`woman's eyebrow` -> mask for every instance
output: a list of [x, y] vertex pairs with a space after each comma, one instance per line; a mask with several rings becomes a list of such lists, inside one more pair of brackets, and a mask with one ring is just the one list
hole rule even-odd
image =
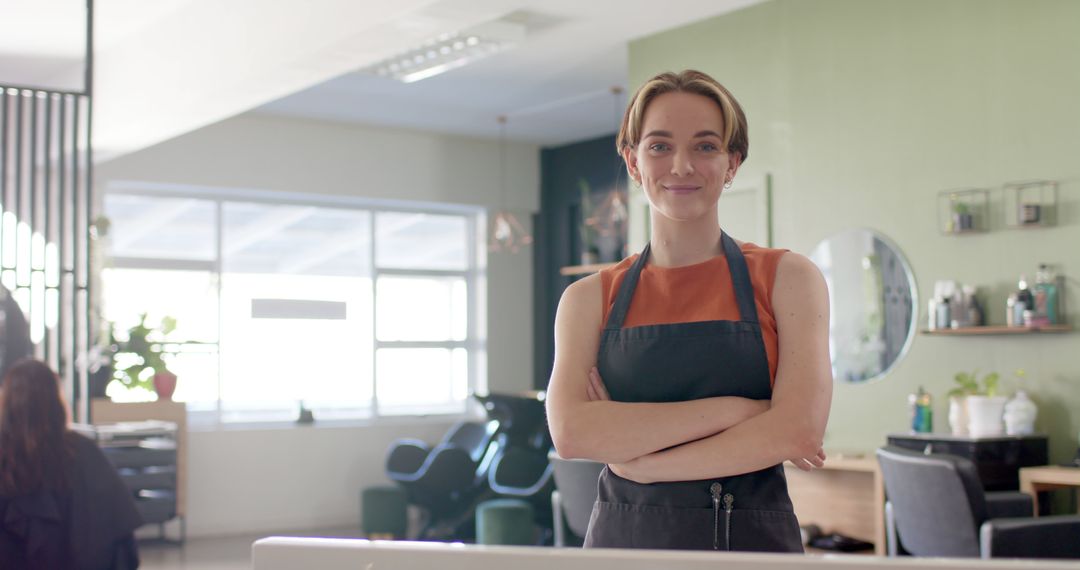
[[[644, 135], [642, 138], [657, 137], [673, 138], [671, 131], [655, 130]], [[698, 131], [694, 136], [694, 138], [699, 138], [713, 136], [713, 137], [722, 138], [721, 135], [714, 131], [709, 130]]]

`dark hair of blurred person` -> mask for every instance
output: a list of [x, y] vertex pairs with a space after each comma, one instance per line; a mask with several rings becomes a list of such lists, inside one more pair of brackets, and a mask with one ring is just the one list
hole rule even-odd
[[0, 495], [9, 496], [21, 495], [43, 490], [62, 490], [67, 488], [66, 467], [74, 453], [74, 433], [67, 430], [67, 412], [60, 394], [59, 380], [56, 374], [42, 362], [26, 359], [12, 366], [0, 382]]

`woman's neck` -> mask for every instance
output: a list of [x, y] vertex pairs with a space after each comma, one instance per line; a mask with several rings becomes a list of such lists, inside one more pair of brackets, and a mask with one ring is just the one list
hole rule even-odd
[[675, 221], [654, 212], [651, 216], [652, 224], [652, 236], [650, 241], [651, 261], [654, 265], [661, 267], [679, 267], [704, 262], [722, 253], [721, 229], [716, 216], [708, 216], [699, 220], [685, 221]]

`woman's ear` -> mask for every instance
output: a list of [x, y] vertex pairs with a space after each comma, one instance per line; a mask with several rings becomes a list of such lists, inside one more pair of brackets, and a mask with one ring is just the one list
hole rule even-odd
[[622, 156], [626, 165], [628, 174], [635, 183], [640, 186], [641, 184], [641, 176], [638, 168], [636, 152], [635, 152], [632, 146], [627, 146], [622, 151]]
[[733, 153], [729, 153], [729, 164], [728, 173], [727, 177], [729, 180], [734, 178], [736, 174], [738, 169], [741, 165], [742, 161], [742, 155], [736, 152], [731, 152]]

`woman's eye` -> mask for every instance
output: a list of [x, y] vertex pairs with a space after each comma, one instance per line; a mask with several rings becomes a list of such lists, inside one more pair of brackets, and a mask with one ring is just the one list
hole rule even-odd
[[665, 143], [655, 143], [649, 146], [650, 151], [658, 152], [662, 152], [668, 150], [669, 146]]
[[712, 143], [702, 143], [699, 147], [700, 150], [706, 151], [710, 152], [717, 151], [719, 147]]

